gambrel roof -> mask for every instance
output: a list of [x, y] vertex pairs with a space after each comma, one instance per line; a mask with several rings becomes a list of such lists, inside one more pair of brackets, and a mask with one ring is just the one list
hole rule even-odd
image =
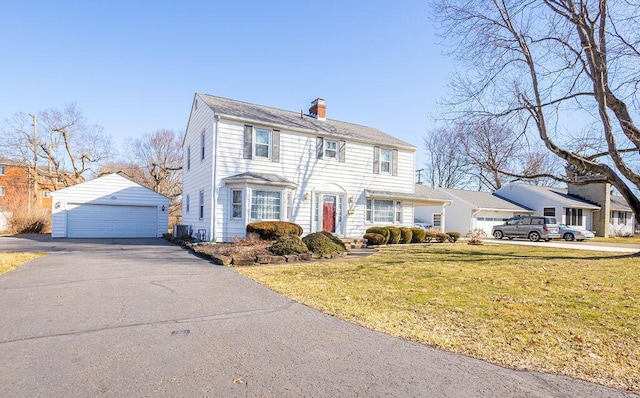
[[289, 111], [205, 94], [197, 93], [196, 95], [217, 115], [222, 117], [229, 116], [251, 123], [262, 123], [277, 126], [287, 127], [300, 131], [348, 140], [394, 147], [415, 151], [416, 147], [399, 139], [374, 128], [331, 119], [321, 120], [301, 112]]

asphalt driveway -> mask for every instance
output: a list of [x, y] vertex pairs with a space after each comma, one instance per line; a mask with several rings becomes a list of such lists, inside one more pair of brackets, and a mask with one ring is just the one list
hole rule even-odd
[[235, 273], [232, 269], [213, 265], [161, 240], [109, 241], [32, 240], [0, 237], [0, 251], [33, 248], [51, 253], [0, 276], [0, 397], [86, 397], [90, 396], [135, 397], [367, 397], [378, 396], [401, 397], [611, 397], [632, 395], [585, 382], [540, 373], [508, 370], [466, 357], [441, 351], [365, 329], [295, 303]]

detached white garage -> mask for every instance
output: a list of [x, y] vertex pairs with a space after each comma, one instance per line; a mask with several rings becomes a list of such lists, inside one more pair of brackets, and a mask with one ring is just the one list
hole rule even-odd
[[168, 231], [168, 221], [169, 199], [118, 174], [114, 173], [80, 184], [52, 192], [52, 238], [139, 238], [160, 237]]

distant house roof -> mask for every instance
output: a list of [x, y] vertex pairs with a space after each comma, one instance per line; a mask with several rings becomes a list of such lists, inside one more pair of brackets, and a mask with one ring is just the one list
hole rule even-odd
[[262, 173], [248, 172], [244, 172], [239, 174], [230, 176], [222, 179], [223, 182], [230, 183], [236, 182], [245, 183], [252, 183], [272, 185], [289, 186], [294, 187], [297, 185], [291, 181], [284, 178], [275, 174]]
[[443, 192], [467, 202], [479, 209], [492, 210], [517, 211], [518, 212], [534, 212], [533, 210], [501, 197], [493, 193], [489, 192], [453, 189], [442, 189]]
[[624, 198], [625, 197], [615, 195], [611, 195], [610, 198], [610, 209], [614, 211], [634, 212], [633, 211]]
[[594, 210], [598, 210], [602, 207], [594, 203], [577, 196], [569, 195], [567, 188], [561, 188], [540, 186], [523, 184], [514, 184], [520, 187], [526, 189], [553, 200], [559, 200], [565, 207], [576, 208], [580, 208]]
[[451, 201], [451, 199], [438, 190], [430, 188], [425, 185], [421, 184], [415, 184], [415, 193], [420, 196], [428, 198], [444, 200], [445, 201]]
[[326, 135], [339, 138], [369, 143], [391, 146], [415, 151], [416, 147], [399, 139], [374, 128], [330, 119], [320, 120], [312, 116], [298, 112], [284, 110], [205, 94], [197, 94], [217, 115], [235, 117], [248, 122], [262, 123], [292, 128], [305, 131], [314, 134]]
[[407, 193], [390, 191], [370, 190], [365, 190], [365, 196], [372, 199], [405, 200], [410, 201], [416, 203], [428, 203], [436, 205], [441, 205], [447, 202], [450, 202], [450, 199], [442, 197], [431, 197], [422, 195], [418, 192], [414, 193]]

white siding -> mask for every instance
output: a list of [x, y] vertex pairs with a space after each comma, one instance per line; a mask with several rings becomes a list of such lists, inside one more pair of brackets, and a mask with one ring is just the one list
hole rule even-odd
[[[157, 238], [168, 231], [168, 215], [169, 199], [128, 179], [116, 174], [111, 174], [106, 176], [67, 188], [52, 192], [52, 237], [67, 237], [68, 227], [67, 223], [69, 211], [81, 204], [93, 205], [147, 207], [155, 207], [157, 214]], [[165, 211], [161, 210], [164, 205]]]
[[[334, 159], [316, 159], [316, 135], [280, 129], [280, 162], [261, 158], [243, 159], [243, 139], [244, 123], [222, 119], [216, 122], [213, 112], [201, 102], [197, 110], [193, 108], [183, 146], [186, 160], [186, 149], [191, 146], [191, 170], [184, 169], [183, 176], [184, 198], [189, 193], [191, 201], [189, 214], [183, 207], [183, 222], [191, 226], [192, 230], [203, 228], [210, 230], [211, 217], [210, 208], [211, 201], [215, 196], [215, 232], [207, 236], [209, 240], [228, 241], [245, 235], [245, 225], [250, 222], [248, 205], [251, 186], [244, 187], [244, 220], [230, 220], [230, 188], [221, 179], [246, 172], [267, 173], [281, 176], [297, 185], [293, 192], [292, 222], [299, 224], [306, 234], [319, 229], [313, 218], [316, 194], [337, 194], [343, 201], [343, 230], [338, 233], [353, 237], [362, 236], [371, 223], [365, 223], [365, 189], [400, 192], [414, 194], [414, 175], [415, 151], [398, 149], [398, 176], [373, 173], [374, 145], [346, 141], [345, 163]], [[200, 134], [205, 128], [208, 142], [215, 148], [214, 137], [216, 133], [216, 123], [218, 140], [215, 167], [210, 163], [213, 156], [208, 155], [205, 162], [200, 163], [199, 157], [194, 160], [194, 146], [199, 147]], [[200, 189], [205, 190], [205, 215], [203, 220], [197, 220], [197, 197]], [[413, 226], [413, 204], [405, 201], [403, 208], [403, 225]], [[268, 127], [254, 123], [254, 127]], [[305, 201], [305, 194], [308, 194], [309, 200]], [[215, 188], [210, 184], [215, 179]], [[353, 203], [349, 204], [349, 198], [353, 198]], [[284, 206], [282, 219], [285, 220]]]

